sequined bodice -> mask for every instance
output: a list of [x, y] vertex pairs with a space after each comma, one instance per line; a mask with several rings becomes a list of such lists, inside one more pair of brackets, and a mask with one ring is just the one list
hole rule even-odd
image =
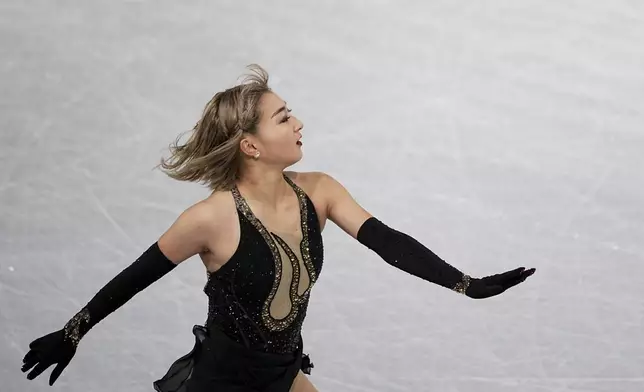
[[208, 280], [204, 289], [209, 298], [208, 326], [221, 330], [236, 341], [256, 350], [279, 353], [294, 352], [299, 344], [302, 325], [305, 318], [311, 290], [321, 272], [323, 261], [323, 246], [318, 217], [309, 196], [284, 174], [285, 179], [296, 193], [299, 203], [302, 238], [299, 245], [296, 237], [284, 234], [280, 235], [270, 231], [257, 219], [235, 186], [232, 192], [238, 212], [240, 227], [240, 239], [238, 247], [231, 259], [216, 272], [208, 274]]

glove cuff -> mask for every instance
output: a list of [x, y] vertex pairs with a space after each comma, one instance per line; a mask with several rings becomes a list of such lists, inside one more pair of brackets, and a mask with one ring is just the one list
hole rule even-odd
[[91, 328], [90, 321], [90, 315], [89, 311], [85, 308], [83, 308], [65, 324], [64, 329], [63, 327], [65, 339], [71, 341], [74, 347], [77, 347], [79, 342], [82, 338], [89, 330]]
[[471, 277], [469, 275], [465, 274], [464, 274], [461, 281], [456, 284], [452, 289], [454, 291], [461, 294], [466, 295], [466, 292], [469, 287], [471, 281]]

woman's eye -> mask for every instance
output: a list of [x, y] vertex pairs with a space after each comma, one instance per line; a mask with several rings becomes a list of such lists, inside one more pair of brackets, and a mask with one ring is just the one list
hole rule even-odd
[[[284, 123], [288, 121], [291, 117], [287, 115], [287, 116], [284, 117], [280, 122], [280, 123]], [[287, 109], [287, 113], [289, 113], [293, 110], [291, 109]]]

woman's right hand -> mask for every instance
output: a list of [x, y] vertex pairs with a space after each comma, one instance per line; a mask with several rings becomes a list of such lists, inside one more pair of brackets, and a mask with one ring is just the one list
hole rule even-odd
[[22, 373], [26, 373], [32, 368], [27, 377], [30, 381], [37, 377], [53, 364], [57, 365], [52, 372], [49, 379], [49, 384], [51, 387], [70, 362], [76, 351], [76, 347], [70, 339], [65, 339], [64, 328], [41, 337], [33, 341], [29, 346], [30, 349], [23, 359]]

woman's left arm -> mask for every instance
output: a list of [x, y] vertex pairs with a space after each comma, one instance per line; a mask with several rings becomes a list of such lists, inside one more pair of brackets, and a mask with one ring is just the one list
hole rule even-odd
[[527, 269], [523, 267], [502, 273], [481, 278], [473, 278], [447, 263], [430, 250], [410, 236], [389, 227], [374, 217], [357, 203], [344, 186], [332, 177], [324, 173], [319, 173], [320, 177], [319, 184], [324, 194], [327, 217], [348, 234], [376, 253], [389, 264], [397, 268], [415, 276], [465, 295], [471, 298], [487, 298], [500, 294], [506, 290], [522, 282], [535, 272], [535, 268]]

